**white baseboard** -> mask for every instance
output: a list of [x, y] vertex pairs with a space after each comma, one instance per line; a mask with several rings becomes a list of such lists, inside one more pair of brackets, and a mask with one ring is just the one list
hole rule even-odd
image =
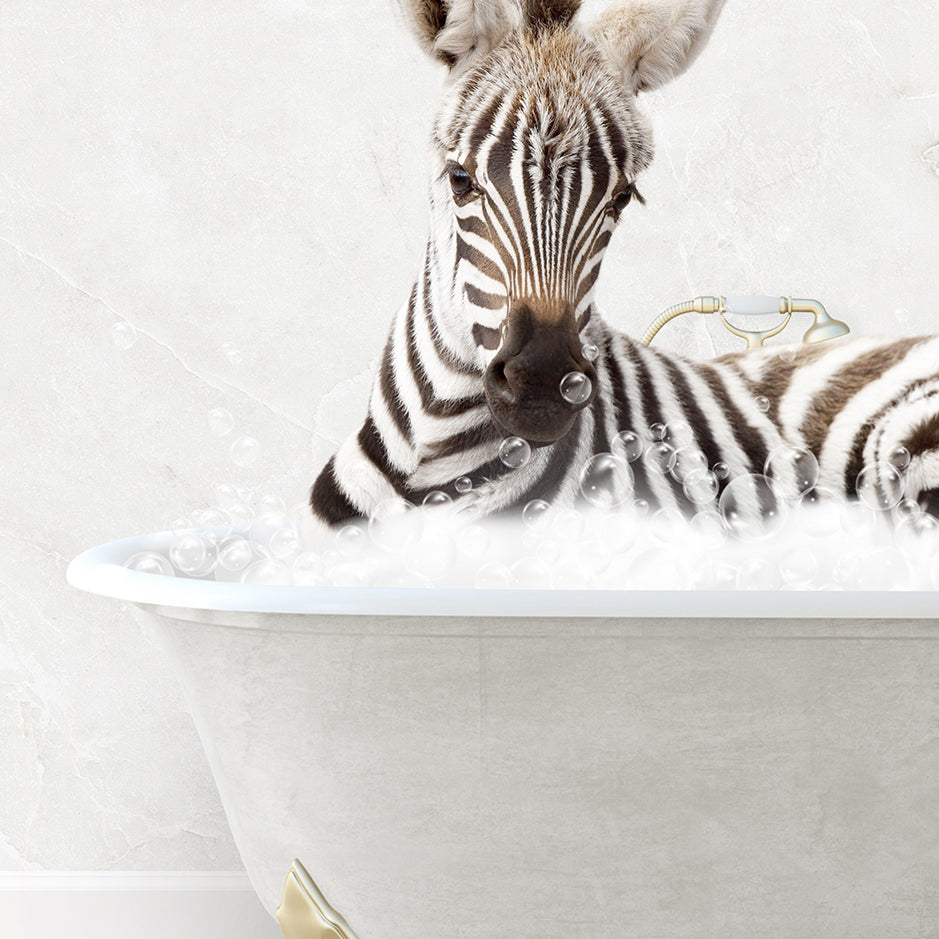
[[147, 872], [104, 872], [0, 871], [0, 937], [7, 939], [163, 939], [281, 939], [280, 928], [260, 904], [244, 872], [187, 872], [183, 871]]

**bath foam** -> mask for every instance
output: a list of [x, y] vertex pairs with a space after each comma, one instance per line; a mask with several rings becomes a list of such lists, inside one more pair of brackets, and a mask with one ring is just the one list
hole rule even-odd
[[127, 566], [162, 575], [171, 565], [176, 576], [244, 583], [327, 587], [529, 589], [742, 590], [929, 590], [939, 587], [939, 522], [906, 504], [886, 513], [861, 504], [813, 497], [792, 505], [779, 501], [770, 516], [757, 522], [733, 511], [734, 503], [723, 501], [724, 514], [707, 508], [688, 520], [675, 510], [644, 511], [634, 505], [605, 512], [586, 506], [553, 507], [544, 502], [530, 503], [518, 517], [477, 520], [445, 500], [418, 508], [402, 500], [389, 500], [369, 519], [304, 539], [302, 527], [303, 507], [280, 512], [277, 500], [265, 495], [258, 501], [262, 511], [249, 523], [217, 525], [225, 510], [208, 509], [214, 528], [176, 530], [166, 557], [134, 555]]

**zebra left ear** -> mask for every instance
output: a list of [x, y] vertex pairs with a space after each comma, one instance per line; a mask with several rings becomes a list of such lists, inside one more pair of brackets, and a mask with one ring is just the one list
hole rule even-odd
[[398, 0], [399, 5], [424, 50], [453, 68], [463, 65], [489, 52], [505, 38], [524, 24], [527, 12], [525, 0]]
[[725, 0], [621, 0], [607, 9], [586, 31], [621, 73], [628, 87], [635, 93], [659, 87], [686, 70], [704, 47], [712, 31]]

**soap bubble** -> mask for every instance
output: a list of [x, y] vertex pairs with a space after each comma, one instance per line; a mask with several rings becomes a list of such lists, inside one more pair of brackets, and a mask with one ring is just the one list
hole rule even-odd
[[365, 588], [369, 586], [369, 576], [367, 571], [359, 564], [347, 562], [334, 565], [329, 573], [329, 582], [331, 586], [345, 588]]
[[257, 516], [252, 522], [249, 529], [248, 536], [255, 546], [257, 551], [266, 557], [273, 557], [272, 542], [273, 536], [287, 525], [286, 515], [280, 511], [272, 511]]
[[471, 524], [461, 531], [458, 547], [459, 555], [469, 561], [477, 561], [486, 555], [491, 543], [491, 538], [488, 528], [478, 524]]
[[234, 463], [239, 466], [245, 468], [250, 466], [257, 462], [260, 452], [260, 445], [257, 439], [250, 436], [242, 436], [233, 441], [231, 448], [231, 456]]
[[253, 585], [283, 585], [292, 583], [292, 579], [290, 569], [280, 562], [266, 558], [255, 561], [241, 573], [241, 583]]
[[676, 452], [669, 444], [663, 441], [659, 441], [650, 445], [643, 454], [643, 463], [648, 471], [664, 475], [669, 472], [675, 464]]
[[502, 463], [508, 468], [515, 469], [522, 467], [529, 461], [531, 454], [531, 448], [527, 441], [517, 436], [512, 436], [501, 441], [499, 449], [499, 457]]
[[353, 558], [358, 556], [366, 549], [368, 540], [366, 532], [360, 525], [350, 524], [341, 527], [334, 537], [334, 541], [339, 554], [346, 558]]
[[785, 492], [789, 492], [794, 485], [796, 491], [801, 494], [815, 488], [819, 478], [819, 464], [814, 454], [807, 449], [783, 445], [770, 452], [764, 464], [764, 475], [773, 480]]
[[650, 435], [653, 441], [664, 441], [667, 433], [666, 425], [663, 423], [657, 422], [650, 425], [649, 430]]
[[674, 420], [666, 423], [665, 428], [665, 433], [663, 439], [677, 450], [692, 444], [694, 440], [694, 433], [689, 423], [683, 420]]
[[255, 513], [251, 507], [243, 503], [239, 503], [229, 507], [227, 511], [234, 525], [246, 525], [251, 523], [255, 517]]
[[254, 501], [254, 507], [257, 514], [262, 515], [274, 512], [282, 514], [286, 513], [286, 504], [284, 499], [277, 494], [265, 493], [261, 493]]
[[587, 342], [582, 345], [582, 353], [584, 358], [588, 361], [593, 362], [598, 358], [600, 350], [596, 344], [591, 342]]
[[427, 589], [433, 586], [432, 582], [425, 576], [414, 569], [394, 572], [385, 572], [375, 586], [393, 589]]
[[781, 580], [779, 572], [775, 564], [763, 557], [750, 557], [743, 562], [737, 573], [736, 582], [737, 589], [748, 590], [775, 590], [779, 588]]
[[235, 572], [241, 571], [251, 563], [254, 558], [254, 552], [249, 542], [241, 536], [232, 536], [219, 543], [218, 550], [218, 566], [226, 571]]
[[188, 575], [196, 577], [204, 576], [213, 570], [217, 561], [217, 550], [215, 545], [207, 541], [198, 532], [185, 532], [174, 537], [170, 545], [169, 558], [177, 570]]
[[797, 355], [798, 346], [790, 345], [785, 345], [778, 348], [778, 356], [780, 360], [786, 363], [790, 363], [794, 361]]
[[327, 582], [325, 576], [325, 565], [321, 556], [313, 552], [301, 552], [293, 561], [291, 567], [293, 584], [301, 586], [324, 586]]
[[125, 567], [138, 572], [173, 577], [175, 573], [173, 566], [167, 558], [157, 552], [145, 551], [134, 554], [123, 563]]
[[767, 537], [779, 528], [784, 520], [786, 512], [786, 505], [781, 492], [772, 480], [761, 474], [745, 474], [731, 481], [724, 490], [719, 501], [719, 510], [728, 531], [737, 538], [756, 539]]
[[703, 505], [714, 501], [718, 493], [719, 483], [714, 473], [705, 469], [699, 469], [689, 473], [684, 479], [683, 491], [687, 499], [696, 505]]
[[918, 516], [923, 514], [923, 509], [915, 499], [903, 498], [894, 509], [894, 513], [898, 519], [902, 519], [913, 516]]
[[550, 568], [542, 559], [535, 557], [523, 557], [513, 563], [510, 568], [513, 584], [518, 587], [530, 589], [549, 588], [552, 580]]
[[207, 419], [208, 424], [211, 434], [217, 437], [223, 437], [230, 433], [234, 427], [234, 419], [230, 411], [224, 408], [216, 408], [208, 412]]
[[802, 494], [797, 503], [800, 513], [800, 525], [810, 535], [821, 538], [830, 536], [839, 531], [842, 506], [833, 491], [824, 487], [815, 487]]
[[226, 341], [221, 344], [221, 351], [232, 365], [239, 365], [242, 361], [242, 356], [240, 351], [234, 343], [230, 341]]
[[706, 456], [700, 449], [694, 446], [686, 446], [676, 450], [670, 466], [670, 473], [678, 482], [683, 482], [689, 474], [699, 471], [708, 471], [708, 462]]
[[624, 458], [628, 462], [633, 462], [638, 459], [642, 454], [643, 448], [641, 439], [636, 433], [630, 430], [623, 430], [615, 436], [612, 442], [612, 449], [613, 453]]
[[574, 508], [562, 508], [554, 513], [551, 522], [551, 530], [554, 536], [563, 543], [572, 544], [577, 542], [583, 533], [585, 523], [583, 515]]
[[423, 507], [430, 508], [449, 504], [453, 501], [449, 495], [439, 490], [435, 490], [428, 493], [424, 498], [422, 503]]
[[542, 527], [550, 510], [550, 505], [546, 500], [536, 499], [527, 503], [522, 511], [522, 516], [524, 524], [530, 528], [537, 528]]
[[888, 456], [888, 462], [901, 472], [905, 472], [909, 466], [911, 461], [911, 455], [909, 450], [905, 447], [901, 445], [894, 448]]
[[617, 508], [625, 504], [632, 494], [633, 476], [628, 463], [623, 459], [611, 453], [599, 453], [590, 458], [585, 464], [580, 474], [580, 491], [584, 498], [593, 506], [603, 509]]
[[560, 383], [560, 394], [565, 401], [573, 405], [580, 405], [588, 400], [592, 392], [592, 383], [588, 376], [581, 372], [575, 371], [565, 374]]
[[369, 517], [368, 526], [369, 536], [374, 544], [385, 551], [399, 552], [414, 545], [420, 537], [422, 530], [421, 515], [411, 503], [397, 496], [380, 502], [373, 510]]
[[223, 509], [227, 510], [231, 507], [244, 501], [240, 497], [236, 489], [232, 484], [225, 483], [214, 486], [214, 504]]
[[760, 395], [754, 399], [754, 404], [758, 411], [762, 413], [766, 413], [769, 411], [771, 403], [768, 397]]
[[210, 507], [198, 510], [191, 515], [196, 527], [212, 530], [201, 532], [204, 537], [216, 543], [223, 538], [231, 533], [233, 526], [233, 521], [230, 513], [222, 509], [214, 507]]
[[575, 557], [575, 563], [582, 580], [587, 583], [595, 582], [597, 576], [606, 572], [610, 567], [613, 559], [610, 545], [596, 538], [590, 538], [579, 544]]
[[[415, 559], [416, 573], [429, 578], [434, 582], [439, 582], [449, 571], [456, 559], [457, 549], [451, 529], [445, 526], [435, 526], [427, 528], [418, 546]], [[427, 586], [433, 585], [429, 582]]]
[[810, 586], [818, 575], [818, 561], [813, 551], [807, 547], [791, 549], [782, 556], [779, 562], [779, 570], [783, 580], [787, 584], [804, 588]]
[[117, 321], [111, 328], [111, 337], [113, 345], [118, 348], [124, 350], [128, 349], [135, 344], [137, 333], [135, 329], [129, 322], [123, 321]]
[[637, 515], [642, 516], [648, 513], [650, 506], [647, 500], [640, 498], [633, 501], [632, 506], [633, 510]]
[[716, 478], [721, 481], [728, 479], [730, 475], [729, 465], [724, 462], [716, 462], [711, 469]]
[[455, 480], [454, 486], [457, 493], [464, 494], [470, 492], [473, 487], [473, 483], [470, 477], [466, 476], [462, 476]]
[[723, 524], [721, 516], [713, 510], [698, 511], [689, 522], [690, 529], [703, 546], [713, 548], [722, 544], [725, 539]]
[[512, 587], [515, 582], [512, 572], [506, 565], [496, 562], [490, 562], [481, 566], [476, 573], [474, 581], [476, 589], [506, 589]]
[[273, 557], [281, 561], [287, 561], [299, 554], [303, 547], [300, 533], [292, 526], [288, 524], [272, 534], [269, 543], [269, 549]]
[[659, 541], [669, 544], [673, 542], [677, 533], [683, 530], [686, 523], [685, 517], [679, 509], [672, 507], [664, 507], [654, 511], [649, 522], [652, 535]]
[[868, 507], [863, 503], [844, 503], [839, 506], [839, 522], [842, 530], [858, 541], [869, 540], [872, 536], [876, 526], [876, 515], [880, 513]]
[[900, 502], [904, 495], [905, 485], [903, 474], [891, 463], [879, 463], [865, 466], [857, 476], [855, 487], [859, 500], [870, 509], [885, 511], [892, 509]]
[[911, 554], [922, 552], [928, 545], [934, 553], [939, 545], [939, 520], [931, 515], [923, 512], [917, 515], [911, 514], [900, 520], [895, 529], [895, 538], [897, 546]]

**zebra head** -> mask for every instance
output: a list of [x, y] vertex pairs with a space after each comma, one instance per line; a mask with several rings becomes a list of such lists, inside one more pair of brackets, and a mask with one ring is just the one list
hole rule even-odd
[[[494, 420], [504, 432], [544, 445], [561, 438], [596, 392], [596, 370], [584, 352], [582, 339], [603, 254], [618, 221], [632, 198], [641, 201], [634, 182], [653, 157], [649, 126], [635, 105], [637, 93], [654, 88], [683, 71], [704, 44], [724, 0], [629, 0], [612, 5], [590, 25], [579, 24], [580, 0], [401, 0], [404, 11], [425, 48], [444, 62], [450, 71], [433, 131], [434, 167], [432, 193], [434, 256], [438, 270], [447, 271], [446, 296], [436, 305], [439, 324], [449, 335], [461, 334], [484, 373], [485, 394]], [[575, 405], [563, 399], [559, 390], [563, 376], [578, 371], [591, 379], [593, 392]]]

